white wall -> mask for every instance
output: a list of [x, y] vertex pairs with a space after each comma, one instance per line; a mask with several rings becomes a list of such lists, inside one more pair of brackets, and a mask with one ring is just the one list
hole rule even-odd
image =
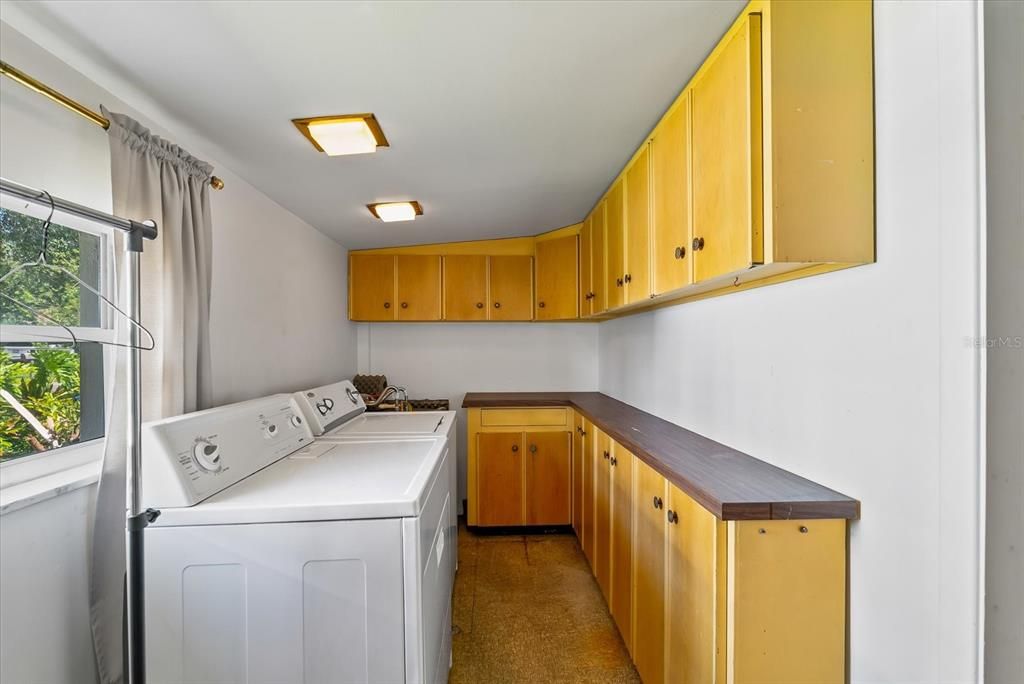
[[[386, 374], [390, 383], [407, 387], [411, 398], [437, 398], [450, 400], [452, 409], [458, 409], [460, 423], [465, 424], [465, 411], [460, 408], [466, 391], [595, 391], [597, 387], [597, 325], [586, 323], [508, 323], [370, 324], [359, 324], [359, 373]], [[458, 444], [459, 484], [459, 501], [465, 498], [466, 448], [464, 436]]]
[[850, 550], [850, 615], [851, 681], [880, 683], [974, 682], [978, 671], [979, 427], [976, 402], [982, 375], [979, 351], [969, 342], [979, 334], [979, 243], [976, 7], [968, 2], [886, 3], [875, 3], [877, 203], [877, 264], [601, 323], [599, 346], [601, 391], [714, 439], [862, 500], [863, 519], [852, 524]]
[[[214, 402], [223, 403], [313, 386], [354, 373], [356, 362], [355, 326], [347, 321], [345, 303], [347, 251], [294, 216], [215, 161], [204, 142], [189, 135], [176, 135], [173, 121], [143, 115], [4, 23], [0, 23], [0, 55], [5, 60], [95, 109], [101, 102], [113, 110], [130, 114], [157, 132], [214, 164], [227, 189], [211, 193], [214, 223], [211, 334]], [[90, 486], [0, 517], [3, 556], [0, 580], [0, 680], [29, 684], [91, 681], [94, 676], [88, 618], [87, 581], [87, 505], [95, 490]], [[0, 81], [0, 175], [103, 210], [112, 208], [107, 135], [101, 129], [5, 78]]]
[[1024, 486], [1024, 297], [1024, 142], [1024, 2], [1002, 0], [997, 2], [985, 2], [985, 70], [988, 249], [987, 326], [988, 353], [987, 394], [987, 487], [985, 671], [988, 682], [1010, 682], [1024, 678]]

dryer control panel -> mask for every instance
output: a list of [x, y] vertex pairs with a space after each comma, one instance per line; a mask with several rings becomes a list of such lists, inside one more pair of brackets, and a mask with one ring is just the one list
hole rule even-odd
[[350, 380], [342, 381], [297, 393], [293, 395], [310, 425], [314, 435], [318, 436], [364, 412], [366, 407], [362, 397]]
[[143, 506], [156, 508], [183, 507], [194, 505], [257, 471], [313, 442], [311, 429], [300, 409], [289, 395], [282, 394], [193, 413], [145, 424], [142, 433], [143, 464], [142, 468]]

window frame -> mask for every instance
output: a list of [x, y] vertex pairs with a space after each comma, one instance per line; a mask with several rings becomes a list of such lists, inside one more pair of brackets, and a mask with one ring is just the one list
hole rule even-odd
[[[46, 478], [65, 471], [69, 472], [86, 464], [101, 461], [105, 437], [98, 437], [87, 441], [74, 443], [54, 449], [13, 458], [0, 463], [0, 491], [34, 480]], [[97, 222], [69, 214], [58, 209], [53, 212], [52, 223], [100, 238], [99, 271], [96, 289], [110, 297], [115, 285], [114, 230]], [[0, 328], [0, 343], [8, 344], [42, 342], [69, 342], [66, 332], [59, 325], [3, 324]], [[99, 326], [68, 326], [78, 340], [84, 342], [108, 343], [115, 341], [114, 316], [108, 306], [100, 305]], [[50, 214], [49, 206], [28, 201], [0, 192], [0, 207], [44, 221]], [[107, 406], [114, 379], [113, 371], [115, 360], [111, 347], [103, 346], [103, 403]], [[109, 418], [104, 411], [104, 423]]]

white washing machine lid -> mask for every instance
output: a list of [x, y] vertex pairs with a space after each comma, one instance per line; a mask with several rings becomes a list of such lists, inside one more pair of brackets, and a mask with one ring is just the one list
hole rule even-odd
[[447, 442], [429, 437], [384, 440], [318, 442], [278, 461], [198, 504], [187, 508], [164, 508], [153, 526], [181, 526], [412, 517], [419, 515], [431, 482], [447, 450]]
[[455, 411], [437, 411], [435, 412], [362, 413], [325, 433], [322, 437], [340, 437], [372, 435], [431, 435], [444, 436], [455, 419], [456, 415]]

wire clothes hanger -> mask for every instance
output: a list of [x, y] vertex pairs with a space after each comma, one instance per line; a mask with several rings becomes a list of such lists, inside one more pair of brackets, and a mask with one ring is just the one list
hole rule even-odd
[[[71, 271], [47, 261], [49, 231], [55, 210], [55, 206], [52, 196], [43, 190], [50, 204], [49, 214], [43, 225], [43, 234], [40, 252], [34, 261], [22, 263], [0, 277], [0, 285], [18, 273], [37, 268], [42, 268], [58, 272], [72, 279], [82, 287], [97, 297], [120, 315], [131, 326], [144, 333], [148, 339], [148, 343], [136, 345], [110, 341], [97, 342], [104, 345], [147, 351], [155, 349], [155, 338], [147, 328], [126, 313], [98, 290], [84, 281]], [[70, 337], [72, 343], [77, 347], [79, 340], [69, 327], [51, 316], [28, 305], [1, 291], [0, 297], [31, 313], [36, 317], [62, 328]], [[39, 337], [50, 337], [44, 334]]]

